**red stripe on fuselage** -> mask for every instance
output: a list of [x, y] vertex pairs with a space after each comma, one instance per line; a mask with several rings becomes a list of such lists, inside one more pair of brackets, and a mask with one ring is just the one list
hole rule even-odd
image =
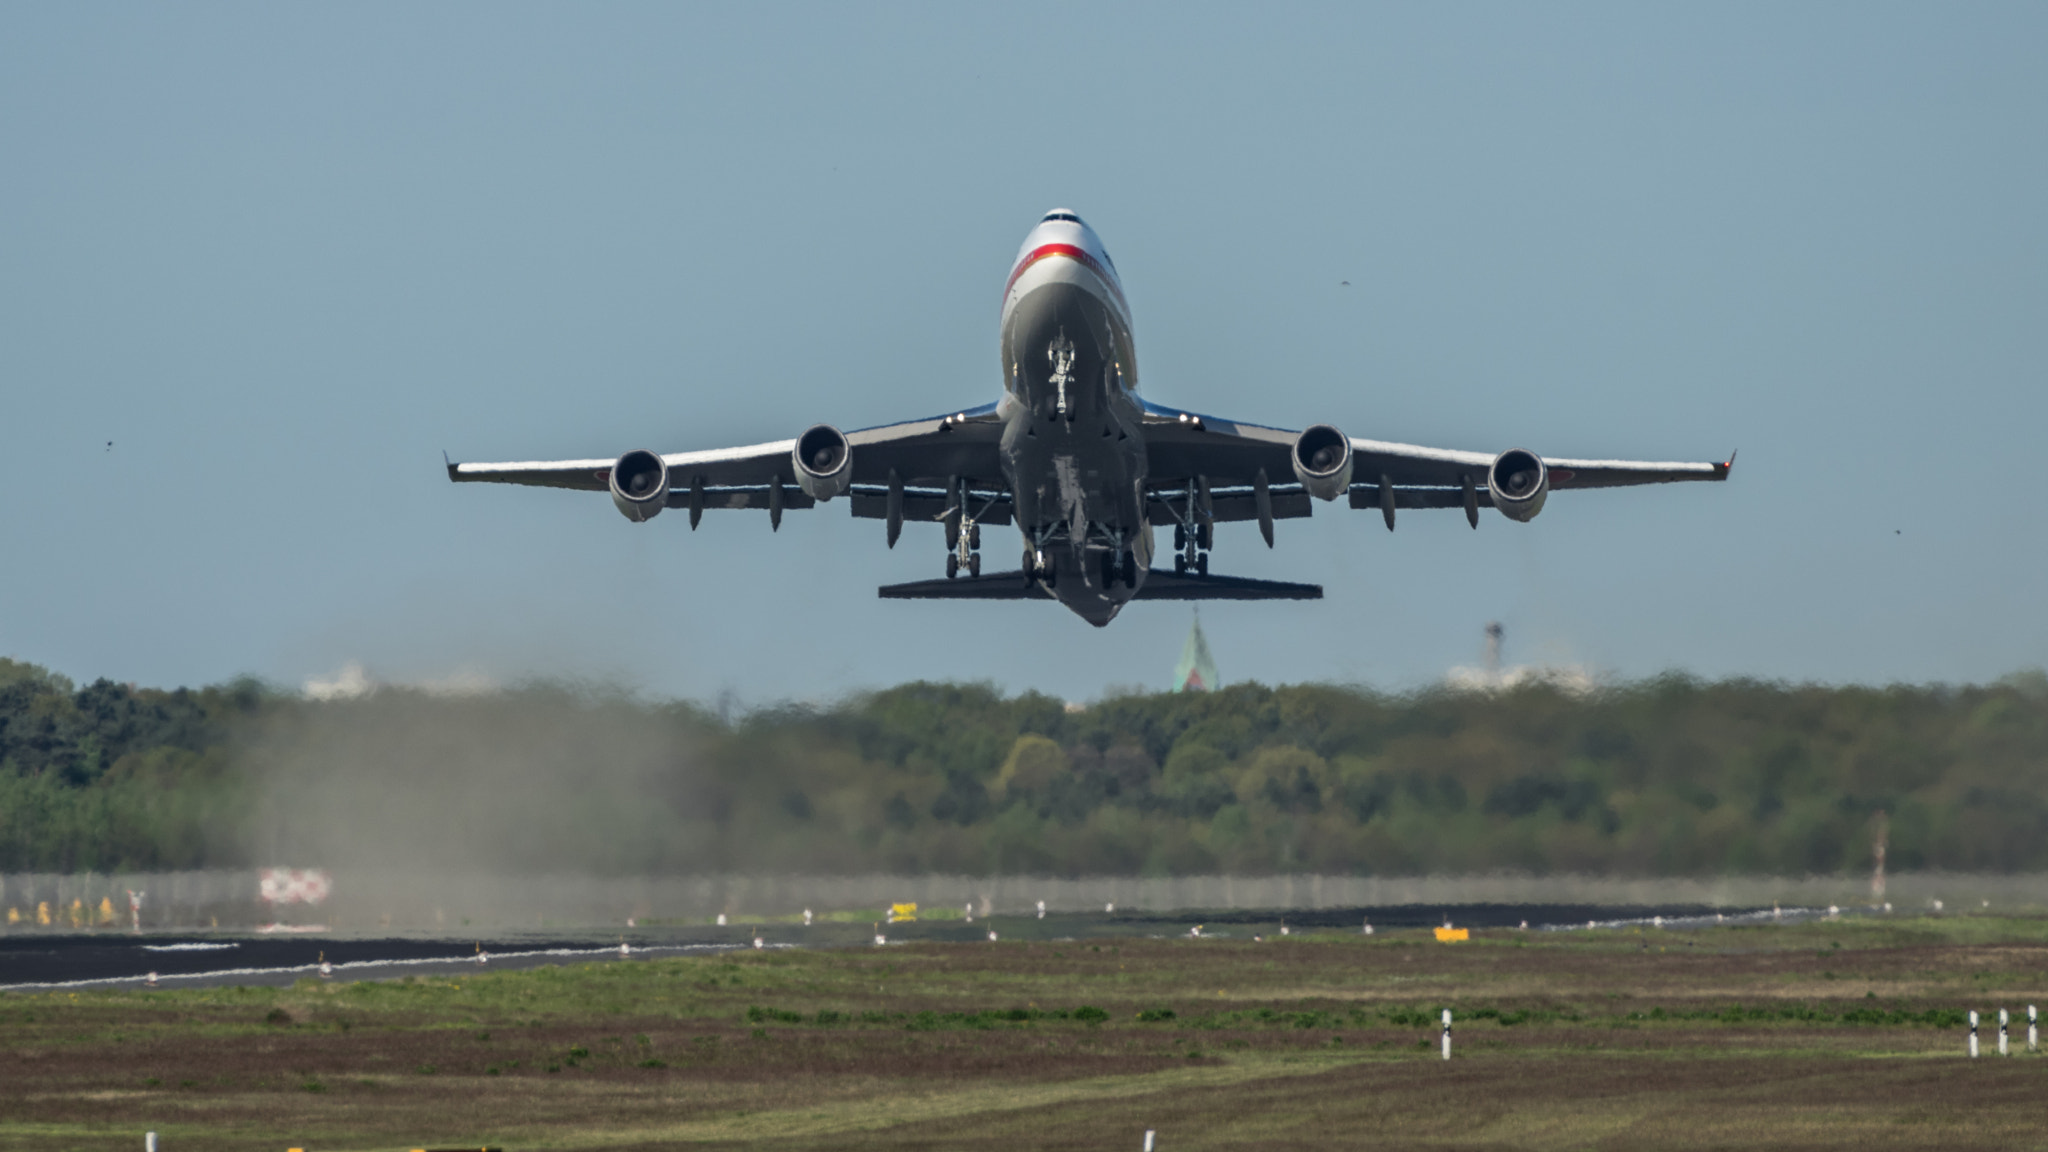
[[1042, 259], [1054, 256], [1064, 256], [1075, 260], [1097, 274], [1114, 294], [1119, 305], [1128, 311], [1128, 307], [1116, 278], [1084, 248], [1066, 243], [1048, 243], [1034, 249], [1020, 260], [1010, 277], [1004, 291], [1005, 301], [1019, 278], [1034, 264]]

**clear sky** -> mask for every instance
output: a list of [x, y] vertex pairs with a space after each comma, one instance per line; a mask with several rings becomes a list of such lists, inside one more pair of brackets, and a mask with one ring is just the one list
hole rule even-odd
[[1323, 505], [1265, 549], [1251, 524], [1219, 528], [1216, 571], [1324, 583], [1322, 603], [1205, 606], [1202, 617], [1224, 680], [1334, 680], [1407, 688], [1479, 659], [1485, 621], [1506, 624], [1510, 659], [1823, 681], [1984, 680], [2047, 658], [2048, 10], [2041, 4], [1387, 5], [56, 5], [0, 6], [0, 652], [80, 677], [194, 685], [248, 672], [289, 685], [357, 660], [392, 681], [563, 674], [621, 679], [663, 696], [815, 699], [917, 677], [984, 679], [1084, 700], [1118, 684], [1165, 687], [1189, 624], [1187, 605], [1136, 605], [1101, 632], [1053, 605], [879, 603], [876, 585], [941, 573], [940, 530], [910, 527], [896, 550], [838, 502], [770, 528], [758, 513], [628, 524], [602, 495], [448, 484], [440, 459], [508, 460], [715, 447], [932, 414], [995, 398], [998, 295], [1023, 232], [1054, 205], [1081, 211], [1115, 253], [1133, 304], [1144, 392], [1159, 402], [1290, 427], [1326, 420], [1357, 436], [1553, 455], [1739, 461], [1729, 484], [1557, 495], [1533, 524], [1408, 512], [1390, 537], [1376, 515]]

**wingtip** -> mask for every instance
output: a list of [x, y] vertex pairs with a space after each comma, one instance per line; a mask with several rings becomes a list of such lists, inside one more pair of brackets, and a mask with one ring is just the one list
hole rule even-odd
[[444, 449], [443, 454], [444, 465], [449, 479], [452, 483], [457, 480], [457, 473], [458, 465], [451, 461], [446, 451]]
[[1727, 460], [1722, 466], [1723, 474], [1731, 472], [1739, 450], [1732, 450]]

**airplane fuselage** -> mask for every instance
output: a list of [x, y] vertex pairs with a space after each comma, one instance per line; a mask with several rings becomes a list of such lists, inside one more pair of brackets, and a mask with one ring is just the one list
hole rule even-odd
[[1147, 458], [1129, 311], [1115, 267], [1095, 233], [1070, 212], [1055, 210], [1030, 232], [1010, 275], [1001, 311], [1000, 344], [1006, 395], [1000, 457], [1013, 498], [1013, 518], [1023, 538], [1026, 571], [1039, 573], [1039, 583], [1067, 607], [1099, 627], [1109, 622], [1142, 584], [1154, 551], [1146, 514]]

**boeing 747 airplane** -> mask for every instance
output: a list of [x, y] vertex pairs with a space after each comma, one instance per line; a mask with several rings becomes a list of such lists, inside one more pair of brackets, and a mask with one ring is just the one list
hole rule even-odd
[[[1000, 317], [1001, 399], [949, 414], [846, 432], [821, 423], [791, 439], [741, 447], [665, 453], [633, 449], [614, 459], [448, 464], [449, 479], [606, 491], [626, 519], [643, 523], [669, 508], [686, 509], [693, 530], [707, 509], [764, 509], [775, 528], [786, 511], [846, 496], [853, 516], [884, 520], [892, 549], [906, 520], [944, 525], [945, 578], [882, 587], [882, 598], [1051, 599], [1103, 627], [1132, 599], [1317, 599], [1320, 586], [1211, 575], [1208, 558], [1217, 521], [1256, 521], [1268, 548], [1279, 520], [1309, 516], [1317, 500], [1379, 511], [1390, 531], [1402, 509], [1461, 508], [1473, 528], [1487, 506], [1518, 523], [1534, 519], [1552, 491], [1726, 478], [1733, 464], [1547, 458], [1520, 447], [1489, 454], [1352, 438], [1325, 423], [1296, 432], [1173, 409], [1140, 398], [1130, 310], [1115, 265], [1095, 232], [1071, 211], [1049, 212], [1028, 234], [1008, 276]], [[980, 554], [983, 526], [1014, 525], [1022, 545], [1020, 569], [984, 574]], [[1172, 569], [1155, 569], [1155, 526], [1173, 533]]]

